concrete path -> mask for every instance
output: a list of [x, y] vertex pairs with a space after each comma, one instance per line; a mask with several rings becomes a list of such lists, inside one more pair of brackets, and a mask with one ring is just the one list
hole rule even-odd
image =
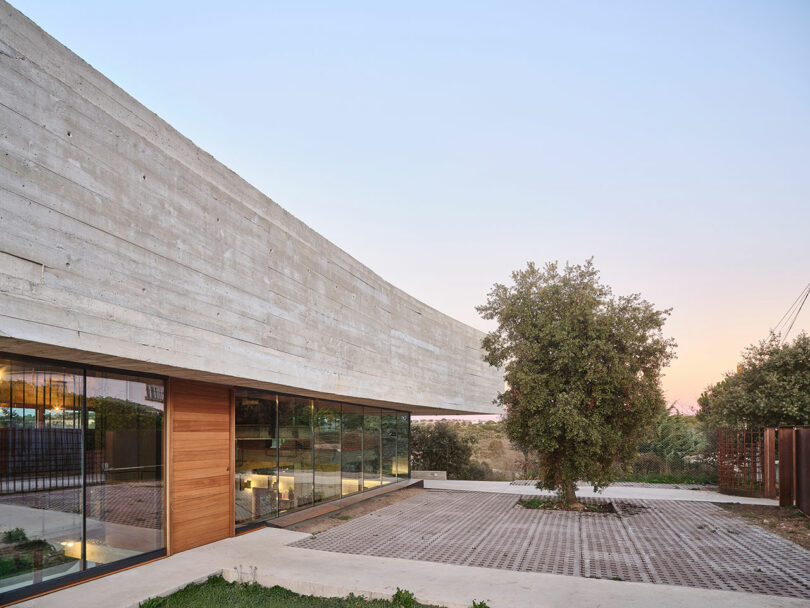
[[300, 593], [328, 596], [345, 596], [352, 592], [371, 598], [390, 598], [398, 587], [412, 591], [419, 601], [454, 608], [469, 608], [474, 600], [484, 600], [492, 608], [569, 608], [573, 606], [591, 606], [603, 608], [690, 608], [710, 605], [714, 608], [808, 608], [810, 602], [790, 598], [731, 592], [522, 572], [360, 555], [339, 554], [286, 546], [310, 535], [286, 530], [265, 528], [242, 536], [218, 542], [20, 604], [28, 608], [75, 606], [134, 607], [148, 597], [167, 594], [190, 583], [221, 572], [229, 579], [255, 580], [266, 586], [279, 585]]
[[[778, 501], [769, 499], [735, 496], [728, 495], [706, 490], [695, 490], [664, 488], [613, 486], [606, 488], [602, 493], [594, 493], [591, 486], [578, 485], [578, 495], [585, 498], [629, 499], [654, 500], [671, 500], [752, 504], [778, 506]], [[548, 495], [552, 492], [539, 490], [533, 486], [513, 485], [509, 482], [490, 481], [424, 480], [425, 489], [437, 489], [463, 491], [507, 493], [518, 495]]]

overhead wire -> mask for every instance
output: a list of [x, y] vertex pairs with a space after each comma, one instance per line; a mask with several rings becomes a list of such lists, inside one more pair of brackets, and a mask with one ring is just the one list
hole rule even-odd
[[780, 336], [780, 344], [784, 343], [787, 339], [802, 309], [810, 296], [810, 282], [803, 289], [776, 325], [772, 328], [772, 333]]
[[786, 340], [802, 309], [807, 300], [810, 295], [810, 284], [805, 290], [803, 299], [791, 321], [789, 326], [788, 326], [783, 338], [783, 342]]

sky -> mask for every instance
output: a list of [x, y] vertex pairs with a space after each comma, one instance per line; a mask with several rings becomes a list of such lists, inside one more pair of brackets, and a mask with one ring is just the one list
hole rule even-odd
[[[510, 273], [530, 261], [581, 263], [590, 256], [616, 294], [639, 293], [660, 308], [673, 308], [664, 332], [678, 342], [677, 358], [665, 372], [664, 387], [668, 401], [689, 412], [704, 388], [735, 368], [744, 347], [765, 337], [810, 279], [810, 1], [660, 2], [238, 2], [13, 0], [14, 6], [186, 136], [296, 216], [395, 285], [442, 312], [485, 331], [491, 328], [475, 311], [495, 282], [508, 282]], [[810, 328], [810, 304], [796, 321], [791, 335]]]

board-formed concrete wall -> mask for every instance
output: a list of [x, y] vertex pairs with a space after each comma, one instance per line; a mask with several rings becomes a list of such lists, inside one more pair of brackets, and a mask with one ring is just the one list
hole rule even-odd
[[491, 401], [502, 387], [502, 375], [481, 360], [481, 333], [429, 307], [397, 289], [290, 214], [188, 140], [9, 5], [0, 1], [0, 350], [50, 356], [175, 375], [383, 403], [408, 405], [415, 412], [434, 410], [497, 413]]

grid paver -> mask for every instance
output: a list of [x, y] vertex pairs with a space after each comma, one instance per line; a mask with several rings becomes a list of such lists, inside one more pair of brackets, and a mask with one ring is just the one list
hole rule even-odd
[[583, 502], [591, 504], [613, 502], [617, 513], [579, 513], [525, 509], [516, 505], [520, 496], [481, 492], [432, 490], [296, 542], [290, 546], [328, 551], [504, 569], [769, 594], [810, 599], [810, 553], [799, 546], [731, 514], [710, 502], [584, 498]]

